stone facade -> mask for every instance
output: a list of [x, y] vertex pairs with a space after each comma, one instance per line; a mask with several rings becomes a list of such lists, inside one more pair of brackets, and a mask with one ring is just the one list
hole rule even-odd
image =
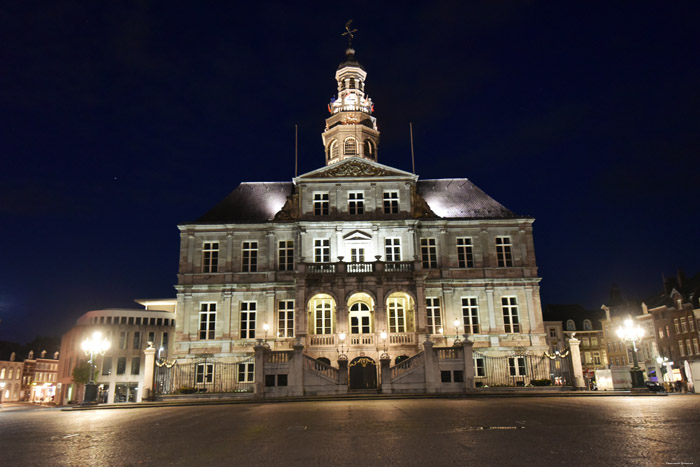
[[[383, 354], [395, 362], [423, 352], [426, 339], [437, 346], [451, 346], [457, 338], [469, 337], [475, 351], [496, 356], [527, 352], [542, 354], [547, 348], [543, 325], [531, 217], [514, 214], [466, 179], [419, 180], [417, 175], [377, 163], [378, 135], [370, 101], [364, 95], [366, 73], [350, 51], [336, 74], [340, 99], [333, 99], [323, 137], [326, 153], [326, 166], [294, 178], [291, 182], [243, 183], [198, 221], [180, 225], [181, 241], [177, 297], [176, 338], [172, 356], [184, 362], [206, 357], [234, 363], [252, 357], [255, 344], [264, 344], [274, 351], [299, 349], [310, 358], [334, 363], [341, 354], [351, 363], [360, 357], [369, 358], [378, 366]], [[357, 148], [345, 143], [348, 135], [355, 135]], [[347, 97], [358, 89], [358, 106]]]

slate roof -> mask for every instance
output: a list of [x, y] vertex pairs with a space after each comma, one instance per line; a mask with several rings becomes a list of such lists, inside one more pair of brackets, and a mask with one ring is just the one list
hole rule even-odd
[[448, 179], [418, 180], [417, 185], [417, 192], [423, 197], [435, 214], [443, 218], [468, 219], [499, 219], [522, 218], [528, 216], [521, 216], [508, 209], [488, 195], [467, 179]]
[[589, 319], [594, 330], [602, 330], [602, 325], [601, 321], [606, 317], [604, 310], [586, 310], [583, 306], [576, 304], [555, 304], [551, 305], [546, 305], [543, 310], [543, 321], [548, 321], [563, 322], [564, 329], [566, 330], [566, 321], [570, 319], [574, 321], [576, 329], [580, 331], [584, 329], [583, 323], [585, 319]]
[[[467, 179], [438, 179], [436, 180], [418, 180], [417, 185], [418, 194], [422, 196], [438, 218], [465, 219], [504, 219], [523, 218], [500, 204]], [[225, 198], [195, 222], [205, 224], [228, 223], [263, 223], [273, 220], [275, 216], [284, 205], [288, 197], [292, 195], [294, 187], [292, 182], [243, 182]]]

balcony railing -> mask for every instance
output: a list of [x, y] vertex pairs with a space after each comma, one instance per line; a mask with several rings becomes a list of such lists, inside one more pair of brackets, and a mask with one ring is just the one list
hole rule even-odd
[[411, 333], [393, 333], [389, 335], [389, 344], [413, 344], [415, 341], [415, 334]]
[[335, 335], [331, 334], [319, 334], [317, 335], [310, 335], [310, 346], [335, 346]]
[[309, 274], [333, 274], [338, 273], [345, 274], [370, 274], [386, 272], [387, 273], [410, 273], [414, 271], [414, 262], [387, 262], [377, 261], [375, 262], [337, 262], [333, 263], [329, 262], [321, 263], [300, 263], [300, 272], [305, 272]]
[[351, 334], [349, 337], [349, 341], [350, 345], [374, 345], [375, 340], [374, 338], [374, 334]]

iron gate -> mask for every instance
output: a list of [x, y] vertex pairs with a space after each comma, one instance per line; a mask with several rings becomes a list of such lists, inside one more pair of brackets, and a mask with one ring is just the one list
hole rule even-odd
[[476, 387], [490, 387], [509, 386], [514, 387], [558, 385], [563, 386], [573, 385], [573, 374], [570, 355], [562, 356], [557, 355], [554, 359], [546, 355], [517, 354], [502, 356], [490, 356], [474, 351], [475, 381]]
[[175, 361], [171, 363], [164, 361], [156, 363], [154, 388], [156, 395], [206, 393], [220, 393], [253, 392], [254, 388], [254, 356], [237, 362], [220, 362], [215, 359], [201, 359], [184, 363]]

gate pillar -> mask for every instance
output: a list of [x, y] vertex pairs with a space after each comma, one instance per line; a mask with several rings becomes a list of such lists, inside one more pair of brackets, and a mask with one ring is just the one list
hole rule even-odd
[[391, 360], [388, 354], [383, 354], [380, 359], [381, 373], [381, 392], [384, 393], [389, 394], [393, 392], [392, 388], [391, 379], [391, 373], [390, 364]]
[[574, 337], [575, 333], [568, 340], [569, 347], [571, 351], [572, 369], [574, 377], [574, 389], [585, 389], [586, 387], [585, 381], [583, 377], [582, 365], [579, 346], [580, 341]]
[[471, 391], [475, 390], [475, 375], [473, 355], [473, 342], [466, 338], [462, 341], [463, 351], [464, 364], [465, 370], [464, 377], [466, 391]]
[[151, 342], [149, 342], [149, 347], [144, 350], [145, 358], [144, 381], [142, 390], [140, 393], [141, 400], [145, 399], [148, 400], [153, 400], [153, 385], [154, 377], [155, 357], [156, 351]]

